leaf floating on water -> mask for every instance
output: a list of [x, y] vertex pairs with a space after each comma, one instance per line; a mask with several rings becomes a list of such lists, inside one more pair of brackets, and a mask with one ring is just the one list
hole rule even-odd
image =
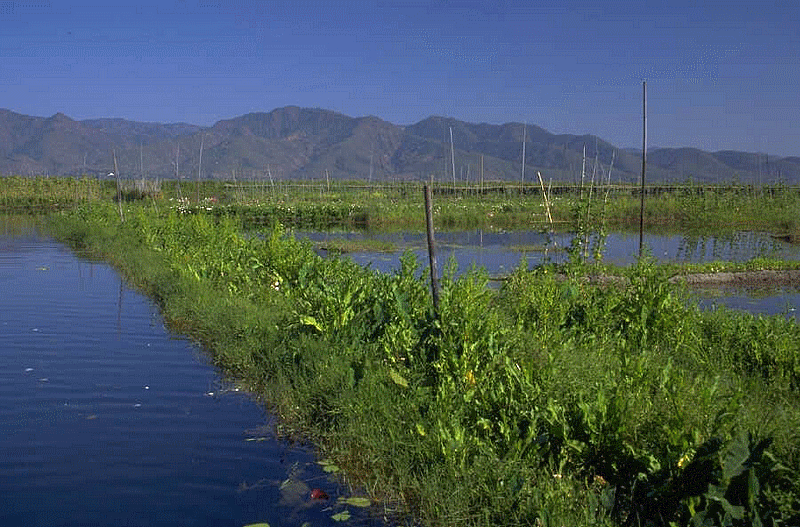
[[49, 268], [45, 266], [41, 266], [36, 268], [37, 271], [47, 271]]
[[404, 388], [408, 388], [408, 381], [404, 377], [394, 370], [390, 370], [389, 374], [393, 382], [398, 385]]
[[270, 525], [268, 523], [264, 522], [261, 523], [249, 524], [242, 527], [270, 527]]
[[249, 438], [246, 438], [245, 441], [250, 442], [254, 442], [252, 441], [258, 442], [265, 441], [268, 439], [265, 437], [253, 437]]
[[327, 459], [326, 460], [322, 460], [318, 462], [322, 467], [325, 472], [331, 473], [335, 473], [340, 470], [338, 466], [334, 464], [331, 460]]
[[369, 498], [361, 497], [350, 497], [346, 498], [339, 498], [338, 502], [356, 507], [365, 508], [371, 506], [371, 501]]
[[348, 510], [345, 510], [341, 512], [331, 516], [331, 517], [334, 521], [341, 522], [349, 520], [351, 516]]

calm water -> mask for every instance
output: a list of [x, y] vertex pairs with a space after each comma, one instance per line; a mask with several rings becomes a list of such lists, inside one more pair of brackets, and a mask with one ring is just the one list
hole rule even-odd
[[[252, 400], [224, 383], [192, 343], [168, 333], [154, 304], [125, 286], [108, 266], [79, 260], [59, 244], [35, 236], [13, 237], [0, 235], [0, 526], [237, 526], [264, 521], [274, 526], [337, 525], [330, 517], [344, 507], [309, 500], [309, 489], [318, 487], [335, 497], [337, 485], [326, 478], [308, 451], [273, 439], [270, 417]], [[348, 523], [362, 525], [369, 521], [362, 517]]]
[[[569, 260], [565, 248], [569, 247], [573, 236], [566, 234], [551, 235], [533, 231], [489, 232], [477, 231], [439, 232], [435, 234], [439, 265], [453, 257], [461, 271], [466, 270], [473, 264], [485, 268], [492, 276], [507, 273], [518, 267], [522, 260], [530, 267], [549, 261], [557, 263]], [[787, 243], [774, 238], [767, 233], [740, 232], [725, 236], [689, 236], [644, 234], [644, 244], [657, 261], [667, 262], [745, 261], [757, 256], [800, 260], [800, 245]], [[427, 263], [427, 242], [424, 233], [405, 233], [375, 234], [359, 232], [332, 232], [298, 231], [296, 237], [322, 242], [337, 239], [359, 240], [374, 239], [389, 241], [397, 247], [396, 253], [355, 252], [347, 255], [358, 263], [383, 271], [390, 271], [397, 268], [400, 254], [407, 249], [417, 254], [419, 261]], [[603, 261], [623, 265], [634, 263], [638, 258], [638, 233], [610, 233], [607, 238]]]
[[699, 304], [704, 308], [712, 308], [716, 306], [722, 306], [751, 313], [769, 315], [780, 315], [800, 322], [800, 291], [796, 289], [784, 289], [760, 291], [721, 288], [716, 290], [707, 290], [699, 292]]

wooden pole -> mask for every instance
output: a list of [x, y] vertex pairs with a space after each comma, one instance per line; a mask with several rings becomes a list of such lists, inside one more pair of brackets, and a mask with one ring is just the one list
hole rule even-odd
[[374, 139], [373, 142], [371, 146], [370, 159], [369, 175], [368, 180], [370, 184], [371, 184], [373, 173], [373, 165], [374, 145]]
[[639, 237], [639, 258], [641, 261], [643, 254], [643, 236], [644, 214], [645, 188], [647, 143], [647, 100], [646, 81], [643, 81], [643, 135], [642, 158], [642, 163], [640, 197], [640, 214]]
[[175, 168], [176, 180], [179, 199], [182, 203], [183, 198], [180, 183], [179, 162], [179, 158], [180, 148], [179, 143], [177, 143], [176, 155]]
[[525, 172], [526, 143], [526, 132], [527, 126], [526, 121], [523, 126], [522, 154], [521, 178], [520, 193], [522, 193], [524, 184]]
[[451, 126], [449, 129], [450, 135], [451, 155], [452, 169], [453, 187], [455, 190], [456, 180], [456, 174], [454, 156], [453, 133]]
[[199, 204], [200, 198], [200, 182], [202, 162], [202, 158], [204, 143], [204, 133], [201, 137], [201, 141], [199, 157], [198, 170], [196, 189], [196, 200]]
[[483, 193], [484, 185], [484, 156], [482, 153], [481, 158], [481, 181], [480, 188], [481, 194]]
[[274, 182], [272, 177], [270, 165], [268, 165], [268, 170], [267, 170], [270, 181], [272, 192], [273, 201], [275, 198], [275, 187]]
[[427, 237], [430, 269], [431, 285], [433, 302], [434, 314], [438, 318], [439, 306], [439, 293], [438, 282], [437, 265], [435, 249], [434, 232], [433, 226], [432, 209], [431, 189], [426, 183], [424, 186], [425, 208], [426, 217]]
[[582, 167], [581, 171], [580, 190], [580, 199], [583, 200], [583, 191], [585, 175], [586, 148], [585, 142], [583, 145]]
[[553, 226], [553, 222], [550, 210], [549, 198], [546, 190], [543, 184], [543, 180], [540, 172], [537, 171], [538, 178], [539, 180], [547, 215], [551, 230], [552, 230]]
[[124, 222], [124, 218], [122, 205], [121, 186], [120, 178], [115, 150], [112, 148], [112, 152], [114, 167], [114, 174], [116, 178], [117, 190], [117, 194], [118, 208], [121, 222]]

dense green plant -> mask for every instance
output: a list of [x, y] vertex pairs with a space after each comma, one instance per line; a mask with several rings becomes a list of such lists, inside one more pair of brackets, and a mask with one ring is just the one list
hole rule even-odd
[[354, 480], [393, 503], [402, 503], [429, 525], [539, 524], [544, 525], [695, 525], [796, 524], [800, 483], [800, 396], [797, 383], [800, 350], [796, 324], [773, 318], [700, 311], [688, 305], [682, 290], [669, 284], [666, 271], [645, 260], [623, 273], [621, 279], [594, 285], [574, 267], [564, 276], [553, 266], [516, 270], [499, 291], [488, 288], [486, 272], [475, 268], [457, 277], [451, 264], [441, 281], [441, 303], [434, 314], [426, 275], [409, 252], [396, 272], [382, 275], [340, 258], [322, 259], [307, 244], [293, 239], [277, 222], [262, 233], [245, 233], [238, 217], [129, 203], [122, 223], [112, 201], [58, 215], [53, 228], [63, 239], [110, 259], [162, 304], [168, 320], [203, 343], [224, 370], [258, 390], [281, 419], [280, 430], [315, 440]]

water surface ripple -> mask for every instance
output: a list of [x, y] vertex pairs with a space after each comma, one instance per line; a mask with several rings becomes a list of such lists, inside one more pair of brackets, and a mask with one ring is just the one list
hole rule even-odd
[[123, 284], [115, 272], [106, 265], [81, 261], [57, 243], [34, 236], [0, 237], [0, 490], [0, 525], [17, 526], [236, 526], [265, 521], [273, 525], [334, 525], [331, 515], [339, 510], [309, 501], [306, 490], [314, 485], [335, 496], [336, 484], [324, 477], [308, 451], [278, 441], [271, 435], [270, 418], [259, 405], [224, 382], [192, 343], [167, 332], [155, 305]]

